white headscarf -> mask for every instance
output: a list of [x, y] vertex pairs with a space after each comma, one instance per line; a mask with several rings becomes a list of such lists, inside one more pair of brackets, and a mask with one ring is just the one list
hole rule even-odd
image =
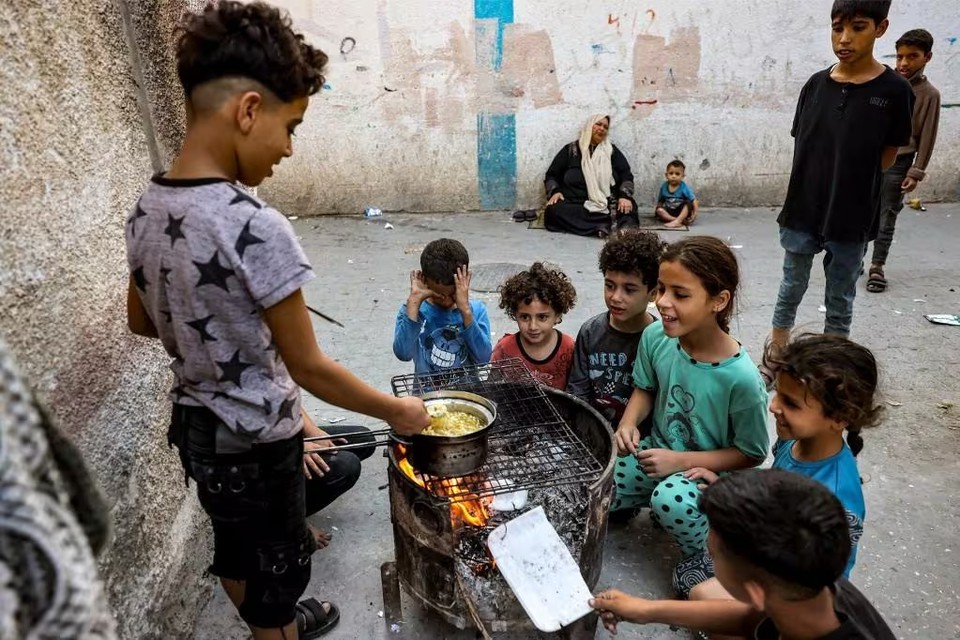
[[595, 114], [590, 117], [581, 131], [579, 141], [579, 147], [581, 154], [581, 166], [587, 189], [588, 198], [584, 205], [591, 212], [606, 212], [608, 208], [607, 199], [610, 195], [614, 180], [611, 160], [612, 152], [612, 145], [609, 140], [609, 136], [596, 146], [591, 156], [590, 149], [594, 124], [604, 119], [608, 119], [607, 114]]

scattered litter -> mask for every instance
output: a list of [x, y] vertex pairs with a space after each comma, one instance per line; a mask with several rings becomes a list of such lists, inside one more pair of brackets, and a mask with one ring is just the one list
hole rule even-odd
[[826, 308], [824, 305], [819, 305], [818, 308], [818, 312], [823, 313], [825, 313], [827, 309]]
[[354, 260], [352, 259], [348, 259], [347, 262], [349, 264], [354, 264]]
[[907, 203], [912, 209], [922, 211], [926, 211], [926, 208], [924, 207], [920, 198], [913, 198]]
[[332, 418], [325, 418], [325, 421], [329, 423], [334, 424], [344, 421], [347, 418], [343, 417], [336, 417]]
[[942, 314], [924, 314], [924, 318], [930, 322], [936, 324], [955, 326], [960, 326], [960, 315]]
[[393, 229], [394, 229], [394, 225], [390, 224], [392, 223], [387, 222], [386, 224], [385, 222], [384, 228], [388, 230]]
[[377, 487], [378, 491], [381, 491], [387, 489], [389, 485], [387, 484], [382, 485]]
[[392, 623], [390, 629], [391, 633], [398, 634], [400, 631], [400, 624], [396, 623]]
[[293, 215], [289, 216], [288, 215], [288, 220], [294, 221], [299, 219], [299, 216]]
[[730, 245], [729, 248], [732, 249], [742, 249], [743, 247], [743, 245]]
[[377, 217], [381, 217], [383, 214], [382, 209], [373, 207], [368, 207], [364, 209], [364, 217], [368, 218]]
[[333, 531], [339, 531], [338, 527], [334, 526], [331, 527]]
[[937, 407], [943, 411], [949, 411], [956, 405], [952, 402], [948, 402], [944, 401], [937, 404]]
[[913, 302], [918, 303], [924, 303], [927, 301], [924, 299], [916, 298], [918, 299], [914, 299]]
[[893, 310], [894, 313], [898, 315], [902, 315], [902, 312], [898, 310]]
[[899, 407], [903, 405], [903, 403], [896, 401], [890, 400], [886, 400], [887, 404], [893, 407]]
[[383, 618], [384, 616], [384, 612], [381, 610], [377, 612], [377, 614], [379, 618]]
[[301, 236], [296, 236], [296, 240], [299, 242], [302, 241], [303, 237]]

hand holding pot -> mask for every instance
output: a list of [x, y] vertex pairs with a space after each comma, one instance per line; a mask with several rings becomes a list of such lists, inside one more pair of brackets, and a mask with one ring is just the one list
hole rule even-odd
[[419, 433], [430, 424], [430, 418], [421, 399], [413, 396], [396, 399], [394, 404], [395, 408], [388, 422], [398, 435], [414, 435]]

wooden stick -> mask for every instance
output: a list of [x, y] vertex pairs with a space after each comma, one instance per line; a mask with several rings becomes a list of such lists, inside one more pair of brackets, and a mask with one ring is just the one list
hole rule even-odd
[[457, 580], [457, 583], [460, 589], [469, 612], [474, 623], [484, 640], [492, 640], [492, 638], [486, 629], [474, 605], [472, 598], [467, 591], [460, 575], [454, 566], [453, 570]]

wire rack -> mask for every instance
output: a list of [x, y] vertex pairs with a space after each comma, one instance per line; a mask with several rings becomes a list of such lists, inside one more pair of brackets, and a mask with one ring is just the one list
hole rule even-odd
[[498, 419], [488, 437], [488, 462], [473, 474], [457, 478], [438, 478], [415, 472], [415, 480], [421, 481], [425, 489], [441, 501], [453, 503], [479, 499], [521, 490], [576, 484], [587, 485], [600, 478], [604, 466], [565, 421], [537, 382], [518, 358], [495, 363], [471, 366], [436, 374], [413, 374], [394, 377], [392, 383], [394, 394], [401, 397], [442, 390], [455, 390], [476, 393], [496, 403]]

